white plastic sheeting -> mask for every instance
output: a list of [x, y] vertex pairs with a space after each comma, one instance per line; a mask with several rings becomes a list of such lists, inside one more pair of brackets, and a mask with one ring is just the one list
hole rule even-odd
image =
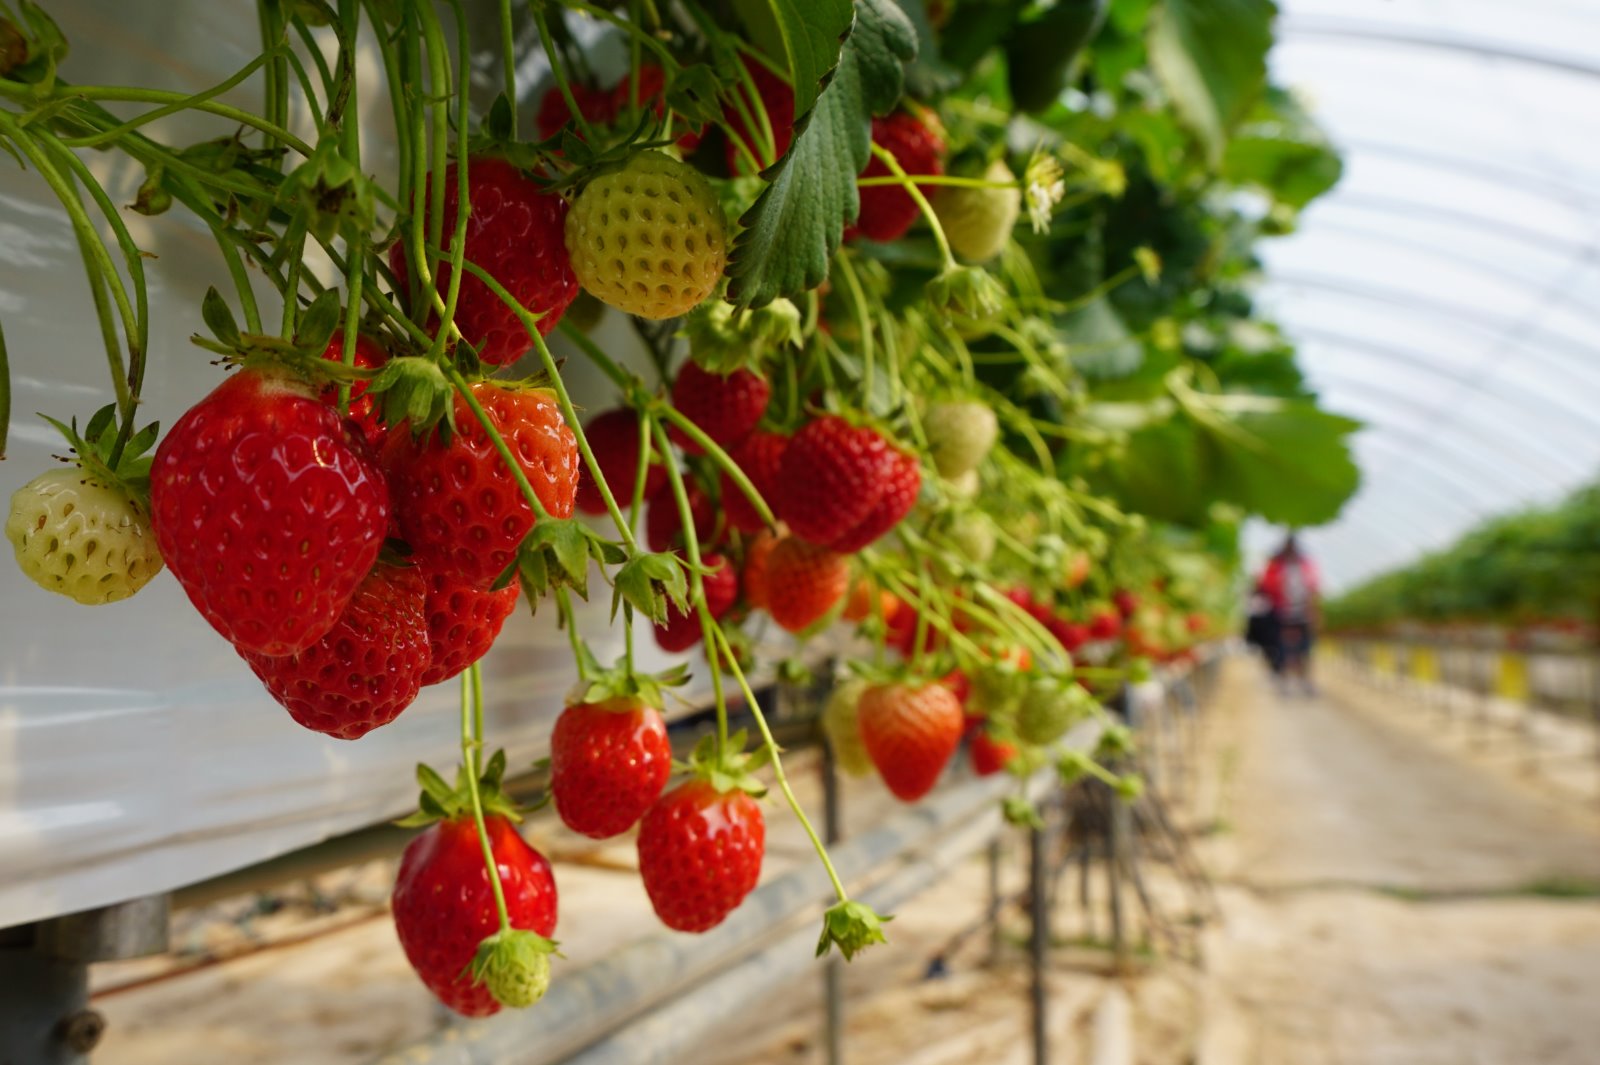
[[[0, 571], [0, 928], [181, 886], [401, 814], [415, 805], [412, 766], [424, 760], [447, 772], [457, 759], [458, 695], [453, 682], [429, 690], [395, 722], [353, 744], [302, 730], [267, 695], [246, 666], [194, 611], [169, 573], [131, 600], [99, 608], [86, 608], [34, 587], [12, 565], [8, 552]], [[112, 399], [104, 353], [73, 234], [43, 181], [6, 161], [0, 167], [0, 307], [11, 357], [14, 397], [9, 459], [0, 466], [0, 501], [41, 471], [65, 446], [33, 412], [83, 420]], [[70, 81], [200, 90], [226, 78], [258, 52], [252, 4], [196, 2], [128, 5], [106, 0], [74, 0], [49, 5], [74, 47], [63, 73]], [[126, 214], [138, 245], [157, 256], [148, 263], [152, 314], [150, 366], [144, 414], [167, 425], [222, 378], [188, 336], [204, 330], [198, 307], [208, 285], [232, 291], [211, 239], [180, 207], [154, 220]], [[514, 768], [540, 757], [554, 716], [573, 679], [570, 654], [549, 606], [533, 619], [523, 606], [484, 665], [490, 737], [505, 744]], [[386, 166], [387, 95], [380, 84], [362, 84], [363, 159], [370, 172]], [[607, 633], [608, 588], [599, 585], [582, 625], [602, 661], [620, 654], [621, 629]], [[143, 175], [113, 155], [87, 158], [117, 204], [131, 203]], [[581, 357], [569, 362], [567, 379], [579, 401], [602, 407], [612, 400]], [[162, 139], [197, 141], [234, 132], [226, 123], [187, 119], [158, 127]], [[621, 316], [608, 315], [594, 336], [624, 361], [641, 354]], [[641, 664], [657, 669], [668, 662], [641, 626]], [[253, 105], [247, 93], [225, 98]]]
[[[1600, 5], [1582, 0], [1283, 0], [1273, 76], [1305, 97], [1346, 157], [1345, 181], [1306, 212], [1297, 234], [1262, 244], [1267, 277], [1262, 299], [1298, 343], [1309, 378], [1331, 407], [1363, 419], [1371, 426], [1354, 442], [1365, 483], [1340, 520], [1306, 537], [1331, 586], [1347, 585], [1447, 543], [1487, 515], [1553, 499], [1600, 472], [1600, 425], [1591, 398], [1600, 382], [1600, 140], [1593, 135], [1600, 108]], [[1276, 533], [1257, 528], [1251, 539], [1257, 555], [1276, 544]]]

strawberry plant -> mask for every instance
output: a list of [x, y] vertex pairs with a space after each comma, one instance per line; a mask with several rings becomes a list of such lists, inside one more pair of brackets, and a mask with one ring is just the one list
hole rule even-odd
[[[440, 1001], [473, 1017], [537, 1001], [553, 975], [556, 881], [548, 863], [521, 838], [484, 722], [482, 660], [519, 604], [566, 629], [575, 684], [549, 741], [555, 812], [576, 831], [601, 839], [637, 828], [641, 880], [665, 926], [695, 933], [720, 924], [760, 882], [769, 783], [799, 822], [835, 892], [818, 947], [850, 956], [884, 939], [883, 918], [852, 898], [796, 798], [751, 684], [759, 633], [771, 624], [800, 638], [847, 623], [869, 648], [828, 702], [823, 725], [840, 763], [912, 803], [934, 790], [966, 735], [979, 773], [1094, 775], [1132, 794], [1135, 786], [1068, 742], [1077, 723], [1110, 720], [1099, 699], [1157, 662], [1179, 665], [1228, 614], [1243, 517], [1309, 524], [1332, 518], [1357, 483], [1345, 440], [1356, 424], [1317, 407], [1294, 366], [1292, 347], [1249, 301], [1254, 247], [1337, 179], [1338, 160], [1293, 101], [1265, 84], [1272, 5], [1241, 0], [1219, 21], [1191, 0], [1122, 5], [854, 0], [612, 5], [552, 0], [526, 5], [552, 84], [518, 85], [517, 41], [474, 39], [460, 6], [417, 0], [261, 3], [262, 52], [222, 87], [199, 93], [78, 84], [61, 34], [37, 4], [0, 2], [0, 30], [21, 45], [0, 69], [0, 142], [55, 194], [83, 252], [89, 299], [106, 348], [109, 400], [80, 433], [63, 409], [71, 467], [37, 473], [14, 494], [5, 532], [28, 579], [84, 604], [124, 601], [167, 567], [202, 615], [301, 726], [349, 740], [396, 719], [425, 685], [459, 682], [457, 785], [428, 769], [393, 902], [405, 955]], [[135, 424], [151, 358], [204, 375], [200, 355], [149, 349], [151, 266], [84, 154], [108, 152], [147, 175], [133, 211], [181, 214], [215, 238], [220, 276], [191, 316], [218, 383], [166, 431]], [[652, 678], [635, 664], [635, 628], [710, 675], [715, 726], [686, 765], [672, 765], [662, 712], [682, 669]], [[574, 604], [598, 581], [624, 642], [619, 660], [602, 667], [576, 630]], [[579, 22], [625, 46], [626, 71], [595, 71], [572, 42]], [[177, 110], [216, 120], [217, 138], [195, 146], [163, 142], [154, 121]], [[356, 116], [388, 107], [396, 163], [375, 173]], [[482, 108], [468, 86], [480, 53], [501, 55], [502, 92]], [[10, 411], [9, 355], [0, 337], [0, 454]], [[262, 88], [260, 113], [221, 101], [245, 80]], [[729, 695], [751, 708], [756, 737], [729, 729]], [[1242, 207], [1244, 189], [1270, 202], [1265, 217]]]

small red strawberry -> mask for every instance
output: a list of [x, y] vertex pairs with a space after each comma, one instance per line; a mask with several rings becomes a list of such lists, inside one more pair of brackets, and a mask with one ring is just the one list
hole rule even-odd
[[[421, 562], [486, 591], [515, 558], [517, 549], [533, 525], [534, 516], [509, 469], [465, 402], [458, 396], [454, 399], [456, 431], [445, 442], [442, 429], [431, 430], [419, 438], [398, 426], [391, 432], [381, 457], [394, 492], [401, 531]], [[548, 390], [511, 388], [488, 380], [472, 385], [473, 394], [507, 444], [546, 510], [555, 518], [571, 517], [577, 486], [579, 462], [575, 438]]]
[[[672, 388], [672, 405], [707, 435], [713, 442], [726, 449], [740, 442], [752, 432], [766, 411], [771, 391], [769, 381], [751, 370], [739, 369], [726, 376], [708, 372], [690, 360], [679, 371]], [[669, 432], [670, 437], [689, 454], [701, 454], [704, 450], [679, 428], [672, 427]]]
[[230, 376], [175, 423], [158, 448], [151, 472], [151, 521], [162, 556], [202, 616], [240, 651], [287, 656], [311, 646], [333, 627], [376, 560], [389, 521], [390, 499], [384, 479], [354, 425], [319, 400], [312, 388], [286, 375], [246, 368]]
[[[913, 115], [902, 111], [872, 120], [872, 141], [890, 153], [908, 176], [942, 175], [945, 144], [940, 134]], [[908, 191], [900, 184], [860, 188], [860, 211], [857, 223], [846, 230], [844, 240], [850, 240], [859, 235], [878, 242], [889, 242], [901, 238], [917, 220], [920, 210]], [[866, 178], [891, 176], [891, 171], [874, 155], [860, 176]], [[933, 186], [918, 185], [926, 197], [934, 192]]]
[[1088, 625], [1089, 639], [1093, 641], [1104, 641], [1114, 639], [1123, 631], [1123, 618], [1113, 605], [1102, 603], [1093, 608]]
[[499, 591], [484, 591], [462, 581], [451, 573], [423, 567], [421, 571], [427, 588], [424, 610], [432, 660], [420, 680], [424, 686], [438, 684], [455, 677], [486, 654], [499, 634], [505, 621], [515, 609], [520, 588], [515, 581]]
[[1018, 753], [1015, 745], [995, 738], [986, 728], [977, 728], [970, 737], [969, 752], [974, 773], [978, 776], [988, 776], [1004, 770]]
[[828, 546], [856, 527], [873, 509], [882, 493], [893, 460], [885, 440], [871, 428], [855, 427], [837, 415], [823, 415], [804, 426], [791, 439], [781, 461], [779, 480], [773, 501], [777, 517], [787, 522], [793, 534], [814, 543]]
[[921, 486], [921, 469], [914, 456], [891, 447], [888, 452], [890, 461], [882, 483], [881, 494], [871, 510], [848, 532], [831, 545], [833, 550], [842, 553], [852, 553], [867, 547], [893, 528], [908, 514], [915, 503]]
[[[385, 431], [375, 398], [366, 394], [370, 382], [359, 381], [352, 384], [349, 391], [349, 415], [361, 428], [367, 442], [375, 448], [381, 445]], [[375, 369], [387, 363], [390, 355], [372, 337], [358, 334], [354, 350], [353, 366], [365, 369]], [[322, 357], [333, 362], [343, 362], [343, 332], [335, 332]], [[326, 404], [337, 405], [339, 390], [337, 384], [329, 384], [322, 389], [320, 397]]]
[[1047, 624], [1048, 629], [1068, 653], [1075, 651], [1090, 639], [1089, 630], [1087, 626], [1059, 617], [1054, 617]]
[[742, 791], [719, 792], [709, 781], [695, 777], [675, 787], [653, 805], [643, 819], [638, 838], [639, 871], [654, 909], [664, 924], [677, 931], [703, 932], [719, 924], [742, 902], [759, 881], [765, 841], [764, 819], [759, 803]]
[[[778, 433], [755, 430], [730, 451], [730, 456], [771, 509], [777, 491], [783, 454], [788, 446], [789, 438]], [[721, 479], [722, 507], [730, 526], [742, 532], [755, 533], [766, 527], [755, 507], [727, 474], [723, 472]]]
[[620, 696], [595, 702], [581, 701], [570, 703], [558, 718], [551, 737], [551, 790], [556, 809], [566, 827], [591, 838], [602, 839], [620, 834], [636, 823], [659, 797], [671, 773], [671, 748], [659, 708], [638, 696]]
[[[488, 156], [469, 160], [468, 182], [471, 211], [465, 235], [465, 258], [495, 278], [524, 308], [541, 316], [537, 325], [541, 334], [548, 335], [579, 291], [564, 241], [567, 201], [506, 161]], [[517, 315], [476, 276], [462, 277], [453, 321], [484, 363], [501, 365], [516, 361], [534, 345]], [[444, 215], [446, 233], [454, 225], [458, 202], [456, 167], [452, 163], [445, 175]], [[408, 248], [404, 237], [390, 249], [390, 264], [404, 292], [409, 287]], [[441, 262], [435, 282], [439, 291], [446, 292], [451, 277], [448, 262]]]
[[[637, 471], [640, 438], [637, 414], [625, 408], [617, 408], [595, 415], [584, 427], [585, 435], [604, 478], [619, 506], [626, 511], [632, 497]], [[587, 467], [581, 470], [576, 499], [576, 507], [584, 513], [599, 515], [606, 511], [602, 496]], [[647, 501], [666, 484], [666, 469], [652, 460], [646, 476], [644, 497]]]
[[[722, 556], [715, 554], [702, 555], [702, 562], [711, 572], [703, 577], [705, 599], [713, 620], [720, 619], [732, 606], [738, 595], [738, 576], [733, 566]], [[673, 605], [668, 605], [668, 620], [666, 625], [655, 625], [655, 639], [663, 650], [675, 653], [688, 650], [703, 638], [698, 611], [691, 601], [688, 613], [681, 612]]]
[[1117, 589], [1113, 594], [1113, 603], [1120, 616], [1125, 620], [1130, 618], [1139, 610], [1140, 600], [1137, 594], [1127, 589]]
[[[664, 484], [650, 497], [646, 518], [646, 539], [650, 550], [660, 552], [684, 545], [683, 526], [675, 495], [670, 484]], [[717, 511], [706, 492], [691, 480], [685, 483], [685, 492], [697, 539], [703, 550], [709, 548], [716, 529]]]
[[269, 656], [241, 650], [241, 654], [274, 698], [305, 728], [341, 739], [356, 739], [396, 718], [416, 697], [431, 659], [427, 627], [423, 612], [427, 589], [416, 569], [379, 563], [361, 584], [333, 628], [312, 646], [287, 656]]
[[[407, 959], [429, 990], [444, 1004], [464, 1016], [483, 1017], [499, 1012], [501, 1005], [487, 982], [477, 982], [469, 971], [483, 943], [500, 932], [496, 904], [471, 810], [453, 803], [446, 816], [411, 841], [402, 857], [392, 898], [392, 910], [398, 936]], [[549, 862], [520, 836], [505, 810], [504, 800], [486, 794], [485, 826], [513, 928], [549, 938], [557, 925], [557, 890]]]
[[[585, 120], [594, 125], [608, 125], [617, 118], [623, 98], [617, 91], [592, 88], [580, 81], [572, 80], [569, 85], [573, 98]], [[574, 119], [565, 96], [558, 86], [553, 86], [544, 93], [537, 115], [537, 124], [541, 140], [548, 139], [556, 135]], [[581, 132], [574, 125], [574, 133], [581, 137]], [[476, 195], [472, 201], [476, 209]], [[626, 87], [627, 79], [621, 84]]]
[[901, 682], [874, 685], [864, 692], [857, 707], [861, 734], [868, 752], [890, 791], [904, 802], [914, 802], [932, 789], [959, 743], [964, 725], [961, 703], [947, 686], [932, 682], [921, 683]]
[[780, 626], [791, 633], [802, 632], [823, 619], [849, 590], [850, 579], [849, 562], [842, 555], [791, 536], [777, 542], [766, 564], [766, 609]]

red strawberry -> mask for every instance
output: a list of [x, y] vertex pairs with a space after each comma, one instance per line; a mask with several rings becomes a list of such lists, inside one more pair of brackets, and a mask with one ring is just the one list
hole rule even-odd
[[[732, 565], [719, 554], [702, 555], [702, 563], [712, 571], [703, 578], [706, 603], [713, 619], [720, 619], [732, 606], [738, 595], [738, 577]], [[700, 641], [703, 636], [697, 610], [691, 601], [688, 613], [679, 612], [675, 606], [668, 605], [668, 623], [655, 626], [655, 638], [661, 649], [675, 653], [685, 651]]]
[[423, 674], [421, 683], [425, 686], [441, 683], [456, 676], [487, 653], [517, 603], [520, 587], [514, 582], [499, 591], [482, 591], [447, 572], [424, 568], [422, 572], [427, 588], [424, 610], [432, 662]]
[[746, 604], [753, 609], [764, 608], [767, 604], [767, 576], [770, 559], [780, 539], [772, 530], [763, 530], [755, 535], [746, 548], [741, 584]]
[[1088, 627], [1089, 639], [1095, 641], [1102, 641], [1114, 639], [1121, 633], [1123, 626], [1122, 617], [1113, 606], [1102, 604], [1091, 615]]
[[[782, 458], [790, 439], [782, 434], [756, 430], [730, 451], [730, 456], [771, 509], [774, 505], [773, 501], [779, 481]], [[721, 474], [722, 508], [730, 525], [740, 531], [754, 534], [766, 526], [755, 507], [727, 474]]]
[[333, 628], [316, 643], [292, 655], [271, 656], [241, 651], [242, 656], [274, 697], [303, 727], [338, 738], [353, 740], [393, 720], [415, 699], [431, 659], [424, 609], [426, 586], [415, 569], [379, 563], [361, 584]]
[[693, 778], [675, 787], [652, 806], [643, 819], [638, 838], [639, 871], [655, 912], [666, 926], [682, 932], [703, 932], [718, 925], [739, 905], [759, 881], [765, 838], [763, 813], [755, 800], [741, 791], [721, 793], [705, 779]]
[[[534, 516], [508, 468], [463, 399], [455, 397], [456, 430], [445, 443], [438, 429], [418, 438], [403, 428], [391, 432], [382, 456], [394, 493], [401, 531], [419, 559], [433, 569], [448, 572], [470, 586], [486, 591], [514, 559], [517, 549], [533, 525]], [[485, 380], [472, 386], [473, 394], [507, 444], [546, 510], [555, 518], [570, 517], [577, 485], [579, 463], [575, 437], [564, 422], [555, 399], [546, 390], [509, 388]]]
[[[471, 212], [465, 235], [465, 258], [491, 275], [526, 309], [542, 316], [537, 324], [541, 334], [548, 335], [578, 293], [578, 284], [570, 265], [564, 237], [567, 202], [503, 159], [483, 157], [470, 160], [468, 177]], [[515, 361], [532, 347], [532, 342], [517, 315], [478, 278], [468, 275], [461, 280], [454, 322], [485, 363], [500, 365]], [[404, 238], [390, 249], [390, 264], [404, 292], [409, 288], [408, 251]], [[446, 233], [455, 222], [458, 200], [455, 164], [447, 168], [444, 213]], [[451, 277], [448, 263], [441, 263], [435, 285], [446, 292]]]
[[884, 439], [870, 428], [856, 428], [837, 415], [824, 415], [807, 424], [792, 437], [780, 463], [780, 475], [774, 501], [778, 517], [787, 522], [794, 535], [823, 546], [835, 542], [866, 518], [877, 503], [892, 461]]
[[1117, 589], [1113, 595], [1113, 603], [1117, 611], [1123, 619], [1131, 618], [1138, 610], [1140, 603], [1139, 597], [1131, 591], [1126, 589]]
[[[675, 495], [670, 484], [663, 484], [650, 498], [646, 518], [646, 538], [650, 550], [659, 552], [684, 545], [683, 526]], [[685, 485], [685, 493], [694, 525], [697, 541], [703, 549], [709, 547], [716, 528], [716, 509], [706, 492], [690, 480]]]
[[[766, 411], [772, 389], [766, 379], [747, 369], [739, 369], [726, 376], [707, 372], [690, 360], [680, 369], [672, 389], [672, 401], [675, 408], [697, 426], [714, 442], [726, 449], [740, 442], [752, 432]], [[702, 454], [702, 448], [674, 426], [668, 433], [688, 454]]]
[[[909, 113], [897, 112], [885, 117], [872, 119], [872, 141], [892, 154], [906, 174], [912, 176], [941, 174], [945, 145], [940, 134]], [[859, 235], [878, 242], [889, 242], [899, 239], [910, 229], [920, 213], [919, 207], [902, 185], [886, 185], [860, 188], [860, 211], [857, 223], [846, 230], [844, 239], [849, 240]], [[864, 178], [892, 176], [888, 167], [875, 155], [860, 175]], [[932, 195], [933, 187], [918, 185], [925, 195]]]
[[239, 650], [286, 656], [311, 646], [333, 627], [377, 558], [390, 516], [390, 492], [354, 425], [319, 400], [312, 388], [286, 376], [246, 368], [227, 379], [173, 424], [156, 453], [151, 473], [151, 519], [160, 553], [202, 616]]
[[[631, 500], [637, 471], [639, 447], [639, 428], [636, 413], [624, 408], [618, 408], [597, 414], [585, 426], [585, 435], [604, 478], [619, 506], [626, 511]], [[582, 468], [576, 498], [577, 508], [585, 513], [597, 515], [605, 513], [604, 501], [587, 468]], [[657, 462], [652, 462], [646, 475], [644, 498], [648, 500], [666, 484], [666, 470]]]
[[[729, 174], [752, 173], [750, 159], [756, 159], [760, 169], [765, 169], [786, 153], [793, 139], [794, 115], [794, 95], [792, 86], [755, 60], [743, 59], [759, 98], [752, 100], [742, 85], [736, 89], [754, 117], [759, 109], [766, 111], [774, 143], [774, 153], [769, 156], [764, 147], [765, 136], [758, 116], [753, 133], [736, 107], [724, 107], [724, 117], [728, 134], [726, 157]], [[738, 147], [741, 142], [750, 150], [748, 155]]]
[[870, 686], [857, 704], [861, 736], [869, 754], [891, 792], [905, 803], [915, 801], [931, 791], [960, 741], [963, 728], [962, 706], [950, 689], [939, 683], [891, 683]]
[[946, 686], [964, 707], [971, 692], [972, 686], [970, 678], [963, 670], [954, 669], [939, 679], [940, 683]]
[[[582, 82], [569, 81], [573, 98], [584, 118], [591, 124], [606, 125], [615, 120], [624, 97], [617, 91], [592, 88]], [[552, 86], [543, 94], [537, 116], [540, 139], [548, 139], [559, 133], [573, 118], [569, 104], [558, 86]], [[581, 132], [574, 126], [574, 133], [581, 137]], [[627, 78], [622, 83], [625, 92]], [[476, 195], [473, 201], [476, 210]]]
[[[381, 445], [385, 430], [379, 416], [378, 406], [373, 397], [365, 395], [369, 386], [368, 381], [357, 381], [350, 386], [348, 414], [360, 427], [369, 444], [375, 448]], [[372, 369], [384, 366], [390, 355], [373, 338], [358, 334], [354, 350], [353, 365], [360, 368]], [[333, 362], [343, 362], [343, 332], [336, 332], [323, 354], [323, 358]], [[320, 397], [326, 404], [337, 405], [339, 390], [337, 385], [329, 384], [322, 389]]]
[[870, 545], [900, 522], [915, 504], [921, 485], [921, 471], [917, 460], [908, 453], [891, 448], [887, 451], [890, 461], [882, 483], [882, 490], [877, 502], [861, 521], [831, 545], [832, 550], [843, 553], [853, 553]]
[[979, 776], [992, 775], [1004, 769], [1018, 753], [1014, 744], [995, 739], [986, 729], [980, 728], [973, 732], [970, 740], [969, 753], [974, 773]]
[[551, 790], [557, 812], [567, 827], [588, 837], [602, 839], [620, 834], [637, 822], [660, 795], [671, 773], [671, 748], [660, 711], [639, 698], [620, 697], [596, 703], [577, 702], [567, 706], [557, 720], [551, 738]]
[[[499, 921], [485, 862], [471, 813], [436, 823], [410, 842], [403, 854], [392, 899], [392, 908], [398, 937], [410, 964], [432, 993], [457, 1013], [478, 1017], [494, 1014], [501, 1008], [486, 985], [476, 983], [466, 972], [483, 940], [499, 930]], [[509, 818], [493, 812], [484, 819], [513, 928], [530, 930], [546, 938], [554, 934], [557, 921], [557, 892], [549, 861], [521, 838]]]
[[1085, 626], [1059, 617], [1051, 619], [1048, 623], [1049, 630], [1067, 652], [1074, 652], [1089, 640], [1089, 629]]
[[779, 541], [767, 559], [765, 574], [766, 609], [780, 626], [791, 633], [799, 633], [820, 621], [849, 590], [850, 578], [849, 564], [844, 556], [790, 536]]

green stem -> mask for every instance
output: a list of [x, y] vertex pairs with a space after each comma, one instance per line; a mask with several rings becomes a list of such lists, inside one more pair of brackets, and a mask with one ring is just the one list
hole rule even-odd
[[92, 135], [62, 140], [64, 144], [73, 148], [97, 147], [118, 138], [151, 122], [186, 109], [192, 109], [238, 86], [277, 53], [277, 48], [257, 57], [231, 77], [209, 89], [145, 113], [119, 125]]
[[506, 465], [533, 512], [536, 520], [551, 520], [549, 513], [528, 480], [526, 475], [504, 439], [472, 392], [470, 386], [458, 370], [448, 364], [443, 367], [443, 371], [454, 387], [457, 393], [467, 405]]
[[479, 787], [479, 769], [476, 758], [481, 748], [481, 739], [476, 737], [475, 722], [481, 718], [481, 690], [480, 667], [475, 662], [461, 677], [462, 702], [460, 720], [460, 740], [463, 765], [475, 825], [502, 932], [510, 931], [512, 927], [498, 866], [488, 834]]
[[[917, 182], [911, 179], [893, 154], [876, 143], [870, 143], [871, 151], [891, 172], [915, 202], [930, 227], [940, 251], [945, 270], [953, 269], [958, 266], [943, 229], [929, 202], [918, 187]], [[918, 175], [918, 181], [924, 176]]]
[[0, 460], [5, 459], [11, 408], [11, 384], [8, 352], [2, 324], [0, 324]]
[[[1014, 182], [999, 182], [976, 178], [971, 178], [948, 175], [917, 175], [915, 184], [924, 185], [987, 189], [1013, 189], [1017, 187]], [[878, 187], [903, 185], [904, 181], [901, 177], [887, 176], [858, 178], [857, 183], [858, 187]]]
[[540, 38], [558, 88], [567, 104], [572, 120], [577, 123], [585, 141], [592, 146], [597, 146], [594, 132], [580, 108], [570, 86], [567, 74], [556, 50], [554, 40], [550, 32], [548, 18], [541, 0], [531, 0], [530, 7]]
[[502, 52], [501, 59], [502, 65], [503, 87], [510, 113], [510, 134], [513, 141], [517, 139], [518, 109], [519, 111], [516, 84], [515, 45], [511, 0], [499, 0], [499, 11]]

